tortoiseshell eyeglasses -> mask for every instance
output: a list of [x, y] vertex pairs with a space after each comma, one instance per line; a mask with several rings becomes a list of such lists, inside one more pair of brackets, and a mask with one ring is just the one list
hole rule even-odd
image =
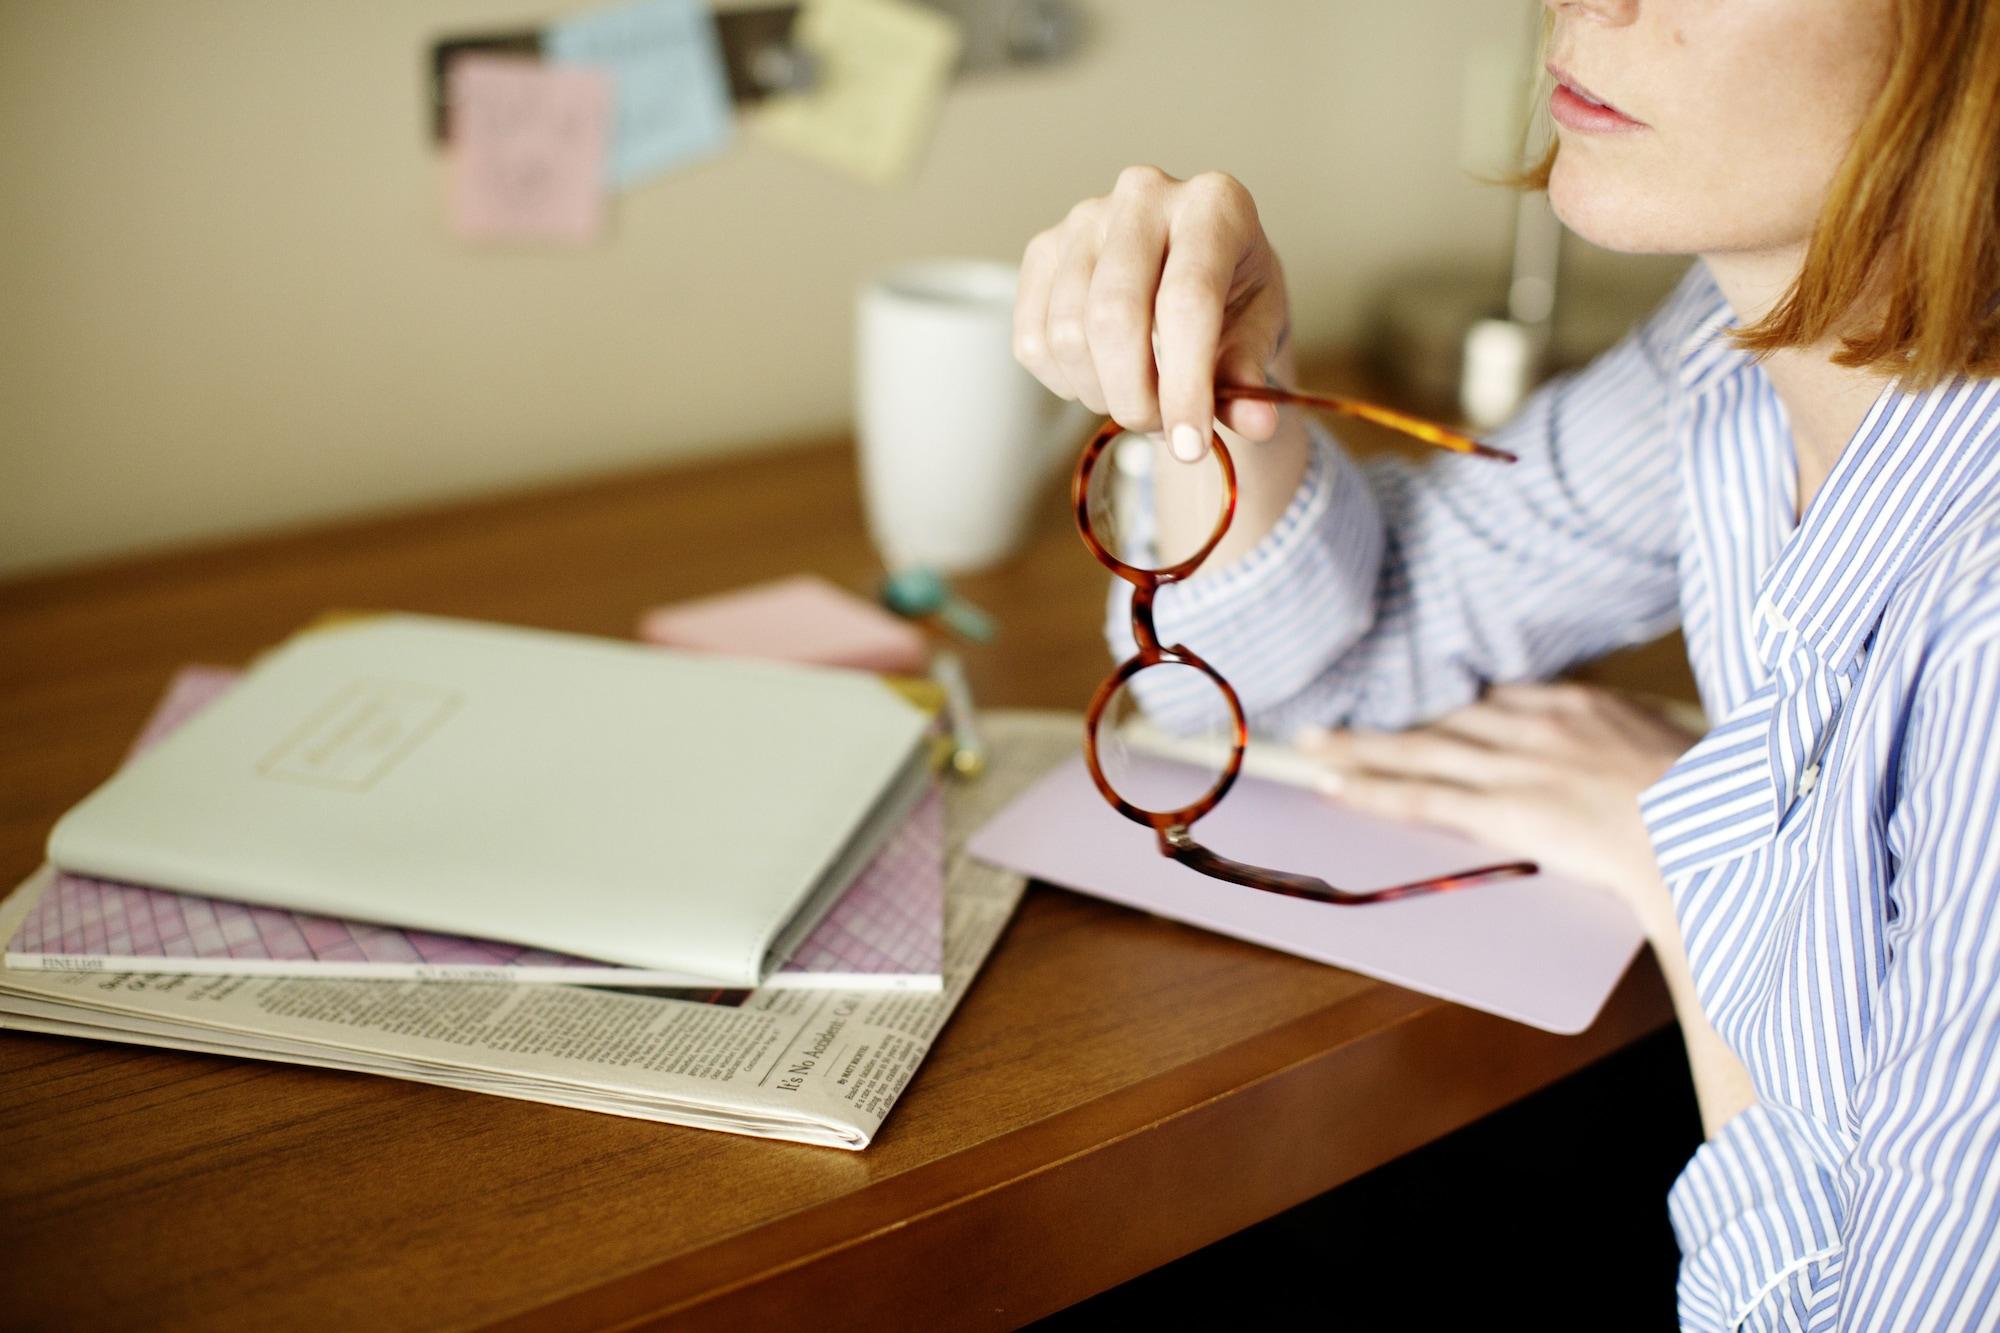
[[[1247, 740], [1246, 720], [1236, 692], [1214, 668], [1184, 645], [1163, 646], [1154, 627], [1154, 602], [1160, 587], [1188, 579], [1223, 539], [1235, 514], [1238, 487], [1232, 458], [1218, 433], [1202, 465], [1170, 464], [1206, 470], [1176, 487], [1177, 507], [1170, 513], [1131, 503], [1130, 489], [1115, 485], [1122, 453], [1110, 448], [1126, 432], [1114, 421], [1106, 421], [1085, 446], [1073, 476], [1072, 496], [1079, 533], [1092, 554], [1118, 577], [1132, 584], [1131, 621], [1137, 652], [1107, 675], [1094, 694], [1085, 720], [1085, 755], [1097, 788], [1122, 815], [1154, 829], [1160, 852], [1208, 876], [1256, 889], [1337, 905], [1373, 904], [1536, 873], [1532, 862], [1506, 862], [1367, 891], [1341, 889], [1318, 877], [1257, 867], [1221, 856], [1193, 840], [1189, 827], [1217, 806], [1240, 774]], [[1138, 707], [1137, 695], [1158, 690], [1157, 699], [1192, 705], [1195, 713], [1227, 721], [1227, 762], [1204, 767], [1140, 760], [1125, 765], [1117, 726]], [[1439, 425], [1365, 402], [1261, 387], [1219, 386], [1217, 401], [1252, 400], [1314, 408], [1368, 420], [1442, 449], [1511, 462], [1514, 456]], [[1132, 688], [1143, 672], [1148, 680], [1143, 691]]]

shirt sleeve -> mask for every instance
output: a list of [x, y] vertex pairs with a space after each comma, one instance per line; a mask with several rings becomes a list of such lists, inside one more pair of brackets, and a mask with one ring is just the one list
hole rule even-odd
[[1984, 612], [1983, 642], [1947, 651], [1922, 684], [1905, 733], [1899, 795], [1886, 832], [1893, 867], [1884, 908], [1883, 975], [1859, 1027], [1863, 1047], [1851, 1104], [1852, 1145], [1843, 1149], [1812, 1119], [1759, 1104], [1734, 1120], [1698, 1152], [1670, 1195], [1670, 1211], [1684, 1254], [1679, 1293], [1683, 1324], [1700, 1329], [1938, 1330], [1993, 1327], [2000, 1319], [2000, 779], [1985, 745], [2000, 719], [2000, 604]]
[[[1671, 413], [1680, 349], [1694, 317], [1718, 297], [1699, 264], [1657, 313], [1590, 366], [1540, 389], [1492, 442], [1519, 455], [1517, 464], [1459, 456], [1352, 463], [1316, 423], [1308, 471], [1286, 512], [1258, 546], [1230, 566], [1160, 590], [1154, 613], [1163, 644], [1186, 644], [1235, 686], [1254, 729], [1281, 736], [1307, 723], [1402, 727], [1472, 701], [1490, 682], [1545, 678], [1622, 645], [1652, 638], [1677, 623], [1681, 504]], [[1217, 724], [1221, 701], [1187, 673], [1145, 673], [1134, 686], [1145, 709], [1165, 730], [1186, 733]], [[1132, 654], [1128, 584], [1113, 581], [1106, 636], [1120, 659]], [[1154, 675], [1183, 678], [1181, 690], [1148, 688]]]

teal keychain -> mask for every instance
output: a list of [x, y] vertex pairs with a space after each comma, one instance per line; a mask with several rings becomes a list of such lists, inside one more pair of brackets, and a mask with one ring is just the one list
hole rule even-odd
[[942, 575], [928, 568], [910, 568], [890, 573], [881, 583], [880, 596], [884, 604], [899, 615], [914, 619], [938, 616], [952, 630], [974, 643], [989, 643], [995, 635], [995, 624], [990, 616], [953, 592]]

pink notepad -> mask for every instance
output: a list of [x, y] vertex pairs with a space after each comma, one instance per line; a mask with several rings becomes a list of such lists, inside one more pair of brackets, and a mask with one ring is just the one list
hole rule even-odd
[[916, 626], [814, 575], [801, 575], [698, 600], [657, 608], [643, 617], [638, 635], [647, 642], [688, 650], [914, 675], [924, 673], [928, 656], [927, 638]]
[[[44, 867], [22, 890], [40, 893], [6, 948], [6, 966], [97, 970], [561, 982], [635, 986], [702, 985], [702, 980], [493, 941], [364, 923], [79, 876]], [[942, 987], [943, 795], [933, 789], [766, 985], [790, 988], [836, 987], [935, 990]], [[183, 668], [131, 750], [135, 754], [161, 739], [229, 688], [238, 673], [220, 668]]]
[[[1152, 830], [1125, 819], [1104, 802], [1080, 757], [1047, 775], [972, 837], [970, 854], [1037, 879], [1325, 963], [1333, 964], [1558, 1033], [1579, 1033], [1590, 1025], [1644, 941], [1636, 918], [1608, 893], [1548, 874], [1377, 905], [1341, 907], [1294, 899], [1214, 880], [1159, 854]], [[1280, 869], [1317, 875], [1343, 887], [1367, 889], [1508, 859], [1455, 835], [1366, 817], [1300, 788], [1245, 777], [1195, 830], [1196, 838], [1219, 854]], [[1167, 770], [1170, 761], [1143, 760]]]

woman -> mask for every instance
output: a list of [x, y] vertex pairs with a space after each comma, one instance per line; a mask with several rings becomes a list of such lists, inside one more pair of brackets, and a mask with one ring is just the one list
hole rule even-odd
[[[1699, 257], [1663, 309], [1587, 370], [1542, 391], [1496, 439], [1520, 464], [1354, 467], [1310, 424], [1255, 402], [1226, 403], [1221, 422], [1242, 436], [1238, 521], [1199, 575], [1159, 598], [1160, 637], [1198, 650], [1236, 686], [1259, 729], [1297, 734], [1325, 760], [1328, 789], [1364, 808], [1435, 821], [1613, 888], [1632, 902], [1672, 980], [1708, 1135], [1667, 1201], [1683, 1254], [1680, 1315], [1693, 1328], [1933, 1328], [2000, 1325], [2000, 753], [2000, 318], [2000, 1], [1977, 0], [1552, 0], [1548, 51], [1558, 143], [1544, 181], [1564, 223], [1601, 246]], [[1243, 188], [1222, 175], [1182, 181], [1137, 168], [1027, 247], [1015, 322], [1018, 356], [1044, 383], [1197, 460], [1206, 448], [1215, 383], [1294, 383], [1282, 271]], [[1527, 683], [1680, 623], [1713, 728], [1700, 742], [1601, 692]], [[1197, 725], [1204, 702], [1149, 698], [1167, 726]], [[1191, 469], [1161, 469], [1162, 513]]]

